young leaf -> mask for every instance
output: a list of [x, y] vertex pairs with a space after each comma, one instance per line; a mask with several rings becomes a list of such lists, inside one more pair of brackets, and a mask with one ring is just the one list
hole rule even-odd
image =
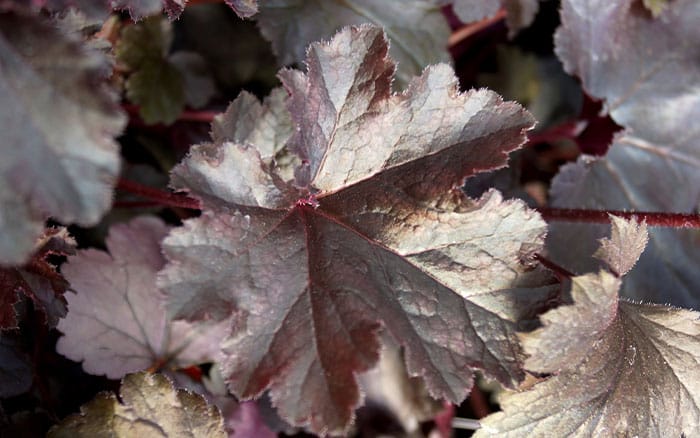
[[619, 277], [627, 274], [637, 262], [646, 247], [648, 240], [647, 228], [645, 223], [639, 224], [634, 220], [628, 221], [622, 218], [610, 215], [611, 223], [611, 238], [600, 239], [600, 247], [594, 256], [606, 263], [613, 273]]
[[176, 390], [168, 379], [164, 375], [143, 372], [127, 376], [123, 379], [120, 393], [121, 403], [112, 393], [102, 393], [81, 408], [81, 413], [72, 415], [50, 430], [48, 436], [52, 438], [69, 438], [81, 437], [90, 438], [98, 436], [133, 437], [226, 437], [221, 416], [217, 408], [209, 405], [202, 396], [183, 390]]
[[0, 16], [0, 92], [0, 130], [3, 134], [0, 151], [0, 226], [4, 230], [0, 236], [0, 264], [19, 264], [26, 261], [43, 229], [43, 221], [50, 215], [64, 223], [95, 224], [111, 204], [110, 192], [119, 167], [117, 145], [112, 138], [124, 127], [125, 117], [118, 109], [113, 95], [103, 84], [105, 72], [110, 70], [106, 57], [90, 49], [73, 35], [65, 34], [44, 18], [4, 12]]
[[47, 259], [48, 255], [67, 255], [74, 254], [75, 241], [68, 235], [66, 228], [47, 228], [44, 233], [36, 243], [34, 253], [28, 262], [20, 268], [0, 267], [0, 330], [5, 329], [16, 328], [18, 323], [14, 307], [18, 302], [20, 293], [34, 301], [35, 307], [43, 313], [49, 326], [54, 327], [60, 318], [66, 315], [66, 304], [63, 297], [68, 285], [64, 279]]
[[169, 229], [156, 217], [140, 217], [125, 225], [115, 225], [111, 230], [106, 242], [109, 253], [91, 249], [79, 251], [62, 269], [74, 292], [66, 295], [70, 312], [59, 322], [58, 329], [64, 334], [58, 341], [56, 348], [59, 353], [76, 361], [83, 361], [83, 369], [92, 374], [104, 374], [111, 378], [119, 378], [130, 372], [168, 365], [183, 366], [215, 360], [220, 340], [227, 326], [225, 321], [217, 326], [194, 326], [184, 322], [169, 322], [166, 317], [163, 299], [155, 284], [156, 274], [165, 262], [160, 252], [160, 242]]
[[142, 22], [127, 26], [123, 29], [115, 50], [117, 61], [131, 72], [125, 84], [127, 97], [134, 103], [139, 105], [139, 113], [145, 122], [151, 124], [159, 122], [169, 124], [175, 121], [184, 108], [185, 102], [185, 95], [183, 79], [179, 69], [168, 60], [167, 56], [172, 40], [172, 24], [160, 16], [154, 16]]
[[[556, 207], [694, 213], [700, 196], [698, 132], [692, 128], [700, 114], [700, 91], [695, 84], [700, 83], [700, 45], [688, 42], [700, 40], [700, 2], [686, 0], [672, 1], [656, 20], [638, 1], [567, 0], [562, 3], [562, 25], [555, 35], [556, 51], [567, 71], [580, 77], [587, 92], [597, 98], [605, 99], [605, 106], [616, 123], [626, 128], [615, 139], [604, 158], [583, 157], [576, 163], [563, 168], [552, 184], [552, 202]], [[666, 302], [693, 307], [699, 307], [700, 272], [696, 267], [700, 250], [696, 230], [653, 229], [650, 233], [650, 242], [638, 268], [631, 272], [623, 287], [623, 295], [629, 298]], [[550, 232], [552, 258], [575, 272], [584, 272], [594, 269], [587, 257], [595, 248], [595, 241], [602, 233], [594, 227], [557, 224]], [[570, 251], [573, 246], [581, 251]]]
[[[637, 303], [617, 299], [621, 280], [609, 272], [573, 277], [571, 294], [575, 304], [548, 311], [542, 318], [543, 328], [522, 335], [525, 350], [530, 356], [525, 363], [526, 369], [540, 373], [554, 373], [552, 377], [524, 392], [505, 394], [500, 402], [503, 410], [482, 420], [482, 428], [475, 436], [533, 437], [538, 436], [603, 437], [628, 436], [694, 436], [700, 433], [700, 334], [699, 313], [671, 307]], [[607, 241], [608, 245], [635, 245], [646, 237], [646, 231], [635, 224], [617, 220], [618, 234]], [[631, 266], [640, 254], [629, 252], [625, 257], [625, 265]], [[611, 266], [618, 265], [618, 255], [606, 259]]]
[[[382, 30], [367, 26], [346, 28], [328, 42], [310, 46], [307, 73], [285, 70], [280, 74], [290, 94], [288, 105], [294, 128], [285, 148], [271, 156], [286, 135], [261, 136], [262, 146], [239, 142], [243, 132], [280, 126], [287, 133], [283, 118], [261, 118], [259, 127], [242, 120], [227, 120], [229, 132], [215, 143], [195, 146], [186, 159], [172, 171], [172, 185], [203, 200], [203, 215], [172, 231], [162, 244], [169, 262], [158, 280], [168, 296], [170, 313], [182, 319], [225, 318], [238, 307], [233, 334], [224, 342], [223, 372], [236, 396], [252, 399], [268, 388], [283, 418], [318, 432], [338, 433], [346, 429], [360, 398], [355, 375], [376, 365], [380, 349], [377, 333], [381, 328], [405, 347], [409, 374], [422, 375], [432, 396], [459, 402], [472, 386], [472, 369], [479, 368], [510, 386], [520, 379], [518, 344], [513, 337], [514, 321], [520, 316], [517, 301], [549, 292], [538, 272], [521, 263], [539, 249], [546, 228], [540, 218], [518, 201], [505, 201], [493, 190], [474, 202], [461, 195], [458, 189], [466, 176], [506, 165], [507, 153], [521, 145], [533, 121], [526, 111], [484, 89], [460, 94], [451, 69], [443, 64], [429, 68], [402, 93], [394, 96], [390, 90], [393, 67]], [[244, 112], [230, 110], [225, 117], [243, 117]], [[248, 97], [241, 97], [233, 105], [240, 106]], [[293, 177], [289, 166], [299, 162]]]
[[342, 27], [348, 25], [372, 24], [384, 27], [391, 42], [391, 55], [398, 63], [397, 79], [404, 84], [430, 64], [449, 61], [449, 55], [446, 49], [449, 32], [448, 26], [438, 6], [431, 0], [404, 0], [400, 2], [389, 2], [381, 0], [267, 0], [260, 4], [260, 14], [256, 17], [262, 33], [270, 41], [281, 65], [287, 65], [304, 60], [306, 47], [312, 42], [329, 38]]

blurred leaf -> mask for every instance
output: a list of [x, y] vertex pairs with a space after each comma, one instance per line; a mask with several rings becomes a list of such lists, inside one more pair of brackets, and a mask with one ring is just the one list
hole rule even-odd
[[649, 9], [654, 17], [658, 17], [664, 10], [668, 4], [668, 0], [643, 0], [643, 3], [646, 8]]
[[260, 12], [256, 18], [263, 34], [271, 43], [281, 65], [287, 65], [301, 62], [304, 58], [308, 45], [314, 41], [327, 40], [343, 27], [348, 25], [371, 24], [383, 27], [390, 41], [390, 54], [398, 63], [396, 78], [401, 86], [406, 85], [412, 77], [419, 74], [430, 64], [451, 61], [447, 50], [447, 40], [449, 36], [449, 29], [439, 7], [431, 0], [403, 0], [399, 2], [380, 0], [267, 0], [260, 5]]
[[0, 108], [0, 130], [3, 134], [0, 144], [0, 220], [0, 264], [20, 264], [26, 261], [43, 229], [44, 221], [50, 216], [64, 223], [76, 222], [85, 226], [95, 224], [111, 205], [111, 191], [119, 169], [118, 146], [113, 138], [121, 132], [126, 119], [117, 106], [114, 94], [107, 88], [104, 80], [111, 70], [109, 62], [101, 53], [88, 47], [74, 34], [65, 34], [51, 23], [40, 17], [3, 13], [0, 18], [0, 101], [5, 103]]
[[168, 60], [179, 72], [183, 80], [185, 99], [188, 106], [197, 109], [205, 106], [216, 92], [216, 87], [204, 58], [198, 53], [186, 51], [178, 51], [169, 56]]
[[125, 85], [128, 99], [139, 106], [140, 115], [146, 123], [151, 124], [161, 122], [168, 124], [174, 122], [183, 110], [185, 103], [185, 83], [179, 69], [171, 63], [167, 56], [173, 37], [172, 24], [162, 17], [158, 16], [125, 27], [115, 48], [116, 60], [130, 71]]
[[[700, 132], [694, 127], [700, 114], [700, 68], [700, 45], [693, 42], [700, 41], [700, 2], [693, 0], [678, 0], [670, 3], [658, 19], [653, 18], [640, 2], [629, 0], [610, 2], [602, 0], [567, 0], [562, 3], [562, 25], [555, 35], [556, 51], [567, 71], [580, 77], [586, 91], [595, 98], [605, 99], [604, 107], [615, 122], [626, 129], [616, 135], [604, 157], [581, 157], [576, 163], [564, 166], [552, 183], [551, 200], [555, 207], [690, 213], [697, 211], [700, 196]], [[697, 230], [651, 228], [648, 248], [640, 260], [639, 267], [631, 272], [621, 291], [627, 298], [700, 308], [700, 271], [696, 268], [700, 255], [700, 236]], [[605, 228], [590, 225], [557, 223], [549, 227], [548, 248], [556, 262], [577, 273], [596, 270], [596, 262], [589, 258]]]
[[52, 438], [139, 437], [187, 437], [226, 438], [223, 423], [218, 409], [209, 405], [201, 396], [184, 390], [176, 390], [167, 378], [159, 374], [151, 374], [143, 372], [127, 376], [123, 379], [120, 394], [121, 403], [113, 394], [105, 393], [98, 394], [95, 399], [81, 407], [81, 413], [72, 415], [50, 430], [48, 436]]
[[497, 47], [496, 56], [497, 72], [480, 74], [477, 78], [479, 85], [488, 87], [502, 94], [507, 99], [517, 101], [526, 107], [538, 121], [537, 130], [574, 118], [579, 114], [582, 103], [582, 94], [579, 86], [573, 78], [565, 73], [559, 61], [552, 57], [542, 57], [521, 51], [516, 47], [502, 45]]

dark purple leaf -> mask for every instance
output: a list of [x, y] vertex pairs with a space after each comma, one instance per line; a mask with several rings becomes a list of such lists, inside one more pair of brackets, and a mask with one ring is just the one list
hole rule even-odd
[[12, 334], [4, 333], [0, 335], [0, 398], [11, 397], [25, 392], [30, 389], [32, 382], [32, 367], [30, 362], [26, 356], [19, 350], [18, 343]]
[[241, 108], [257, 106], [248, 95], [240, 97], [214, 127], [215, 143], [195, 146], [185, 160], [172, 171], [172, 184], [203, 200], [203, 215], [172, 231], [163, 244], [169, 261], [158, 282], [167, 292], [171, 314], [193, 320], [234, 316], [234, 332], [224, 343], [223, 372], [234, 394], [247, 400], [267, 390], [283, 418], [318, 432], [338, 433], [346, 430], [360, 398], [355, 375], [374, 367], [381, 347], [377, 334], [382, 331], [405, 347], [409, 374], [422, 376], [432, 397], [460, 401], [469, 393], [475, 368], [511, 386], [521, 378], [519, 346], [512, 335], [525, 303], [543, 297], [550, 291], [546, 278], [526, 263], [540, 247], [545, 223], [519, 201], [505, 201], [493, 190], [476, 200], [465, 198], [458, 190], [466, 176], [506, 165], [507, 153], [524, 143], [524, 132], [532, 126], [532, 119], [518, 104], [506, 103], [487, 89], [460, 93], [452, 70], [444, 65], [430, 67], [401, 94], [391, 94], [390, 85], [394, 69], [381, 30], [372, 27], [346, 28], [329, 42], [310, 46], [306, 74], [286, 69], [280, 74], [290, 94], [287, 104], [292, 122], [292, 136], [273, 96], [257, 109], [264, 116], [252, 122]]
[[0, 329], [16, 328], [18, 322], [15, 313], [14, 305], [18, 303], [20, 293], [25, 295], [33, 301], [37, 309], [43, 313], [49, 326], [54, 327], [60, 318], [66, 315], [66, 304], [63, 296], [68, 286], [64, 279], [46, 257], [52, 255], [58, 255], [63, 256], [73, 254], [75, 243], [73, 238], [69, 236], [65, 228], [48, 228], [36, 243], [34, 253], [25, 265], [17, 268], [7, 267], [0, 267]]

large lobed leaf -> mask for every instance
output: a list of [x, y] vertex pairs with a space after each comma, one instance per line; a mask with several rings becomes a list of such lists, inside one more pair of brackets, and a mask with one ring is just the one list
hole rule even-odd
[[[175, 317], [193, 319], [235, 317], [234, 330], [224, 344], [223, 372], [233, 392], [241, 398], [256, 397], [267, 388], [282, 417], [297, 425], [307, 425], [315, 432], [339, 433], [346, 429], [360, 400], [355, 374], [371, 369], [378, 360], [380, 345], [377, 333], [380, 329], [405, 347], [409, 374], [423, 377], [432, 396], [460, 402], [472, 387], [472, 371], [478, 368], [509, 386], [520, 380], [520, 349], [513, 332], [524, 302], [531, 303], [551, 291], [539, 272], [524, 263], [540, 248], [546, 224], [520, 201], [505, 201], [494, 190], [475, 201], [465, 198], [458, 189], [466, 176], [506, 165], [507, 153], [521, 145], [533, 121], [524, 109], [484, 89], [460, 93], [452, 70], [443, 64], [429, 68], [401, 94], [390, 93], [394, 65], [387, 56], [387, 42], [379, 28], [348, 27], [326, 43], [312, 44], [307, 55], [308, 73], [284, 70], [280, 75], [289, 93], [287, 115], [277, 107], [283, 97], [278, 91], [261, 106], [242, 94], [214, 127], [215, 143], [196, 146], [172, 174], [172, 185], [203, 200], [202, 217], [189, 220], [166, 238], [162, 246], [169, 262], [158, 281], [168, 296], [170, 311]], [[247, 118], [246, 107], [255, 108], [260, 118]]]
[[399, 2], [379, 0], [266, 0], [260, 3], [260, 12], [256, 17], [262, 33], [271, 42], [281, 64], [286, 65], [304, 60], [307, 46], [312, 42], [329, 38], [337, 31], [346, 25], [372, 24], [384, 28], [391, 42], [391, 56], [398, 61], [397, 78], [403, 85], [430, 64], [449, 61], [449, 55], [447, 51], [447, 40], [449, 36], [449, 28], [439, 8], [433, 0], [403, 0]]
[[164, 300], [156, 285], [156, 274], [166, 262], [160, 252], [160, 242], [169, 230], [164, 223], [155, 217], [139, 217], [126, 224], [114, 225], [106, 241], [108, 253], [92, 249], [80, 251], [61, 268], [74, 293], [66, 293], [69, 309], [67, 316], [60, 321], [57, 328], [63, 333], [56, 346], [58, 352], [74, 360], [83, 362], [83, 369], [92, 374], [104, 374], [111, 378], [120, 378], [128, 373], [161, 366], [184, 366], [213, 361], [218, 355], [220, 341], [226, 327], [225, 321], [217, 326], [207, 325], [194, 326], [184, 321], [171, 322], [167, 319]]
[[118, 147], [113, 137], [119, 134], [125, 122], [122, 112], [118, 110], [113, 94], [108, 91], [103, 81], [110, 68], [105, 56], [90, 49], [73, 35], [65, 34], [50, 22], [38, 17], [7, 12], [0, 14], [0, 100], [3, 104], [0, 110], [0, 130], [3, 134], [0, 145], [0, 227], [3, 231], [0, 237], [0, 264], [18, 264], [26, 261], [43, 229], [43, 223], [50, 215], [65, 223], [95, 224], [111, 204], [111, 190], [119, 168]]
[[[500, 402], [503, 410], [482, 420], [482, 428], [475, 436], [533, 437], [566, 436], [570, 437], [667, 436], [696, 436], [700, 431], [700, 313], [671, 307], [638, 303], [617, 299], [622, 279], [607, 271], [573, 277], [571, 293], [574, 303], [547, 312], [542, 316], [543, 327], [533, 332], [522, 335], [525, 350], [530, 355], [525, 364], [526, 369], [540, 373], [554, 373], [552, 377], [524, 392], [505, 394]], [[611, 270], [619, 270], [619, 251], [610, 252], [604, 248], [625, 248], [624, 265], [632, 266], [642, 252], [637, 242], [646, 240], [646, 228], [617, 218], [612, 238], [603, 242], [600, 255]]]
[[[700, 44], [700, 2], [689, 0], [671, 1], [656, 19], [639, 1], [567, 0], [562, 3], [562, 25], [555, 35], [556, 51], [567, 71], [580, 77], [588, 94], [605, 100], [605, 107], [615, 122], [626, 129], [615, 138], [604, 158], [583, 157], [576, 163], [564, 167], [552, 184], [552, 204], [558, 207], [691, 213], [696, 211], [700, 197], [700, 137], [696, 122], [700, 114]], [[700, 273], [695, 265], [700, 256], [697, 231], [691, 230], [651, 229], [649, 245], [637, 269], [632, 272], [622, 287], [625, 297], [699, 308], [700, 296], [696, 292], [700, 286]], [[588, 256], [595, 250], [595, 241], [602, 233], [602, 229], [586, 225], [557, 224], [551, 228], [549, 246], [555, 259], [577, 273], [595, 269]], [[570, 251], [573, 246], [581, 250]]]
[[190, 437], [222, 438], [226, 437], [222, 418], [217, 408], [209, 405], [202, 396], [181, 389], [177, 391], [164, 375], [142, 372], [128, 376], [123, 379], [120, 391], [121, 402], [111, 393], [99, 393], [95, 399], [81, 407], [81, 413], [69, 416], [49, 431], [48, 436], [53, 438], [134, 437], [157, 437], [161, 438]]

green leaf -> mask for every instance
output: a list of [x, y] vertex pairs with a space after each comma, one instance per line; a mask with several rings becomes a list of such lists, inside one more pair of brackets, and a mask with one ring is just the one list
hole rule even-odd
[[115, 49], [117, 61], [131, 72], [126, 82], [126, 92], [129, 100], [140, 107], [140, 115], [146, 123], [151, 124], [161, 122], [169, 124], [175, 121], [184, 108], [185, 102], [184, 80], [178, 68], [166, 57], [172, 41], [172, 24], [160, 16], [154, 16], [144, 21], [125, 27]]
[[134, 103], [140, 106], [140, 115], [146, 123], [151, 124], [161, 122], [169, 124], [175, 121], [182, 111], [185, 103], [185, 95], [182, 75], [178, 69], [165, 60], [154, 60], [143, 63], [139, 69], [130, 75], [126, 83], [127, 97]]
[[81, 412], [68, 417], [49, 431], [48, 437], [55, 438], [148, 437], [176, 438], [181, 437], [225, 438], [224, 424], [218, 408], [209, 405], [202, 396], [183, 390], [176, 390], [171, 382], [163, 375], [143, 372], [127, 376], [123, 379], [120, 394], [121, 402], [111, 393], [100, 393], [92, 401], [81, 407]]

